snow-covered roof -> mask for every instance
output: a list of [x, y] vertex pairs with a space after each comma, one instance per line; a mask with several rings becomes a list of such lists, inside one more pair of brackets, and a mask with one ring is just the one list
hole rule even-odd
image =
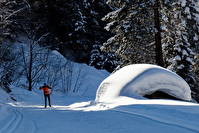
[[136, 98], [143, 98], [142, 96], [146, 95], [150, 95], [156, 91], [161, 91], [166, 93], [177, 98], [184, 100], [191, 101], [191, 91], [189, 85], [185, 82], [186, 81], [176, 74], [164, 68], [155, 65], [143, 64], [133, 64], [135, 65], [130, 65], [123, 68], [119, 70], [112, 74], [103, 81], [100, 85], [97, 91], [96, 96], [96, 101], [107, 101], [116, 98], [120, 96], [126, 96]]

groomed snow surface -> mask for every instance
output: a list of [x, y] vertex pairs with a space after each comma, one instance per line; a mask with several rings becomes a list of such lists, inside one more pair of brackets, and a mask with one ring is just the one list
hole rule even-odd
[[[41, 91], [36, 88], [31, 92], [27, 91], [27, 89], [18, 88], [14, 86], [12, 87], [14, 95], [17, 101], [10, 100], [10, 96], [0, 89], [0, 133], [8, 133], [12, 132], [17, 133], [93, 133], [171, 133], [199, 133], [199, 108], [198, 104], [183, 101], [159, 99], [160, 100], [150, 100], [142, 97], [139, 93], [139, 87], [138, 83], [143, 83], [143, 92], [150, 90], [145, 88], [153, 86], [156, 88], [160, 82], [161, 83], [160, 88], [167, 91], [168, 87], [175, 86], [173, 90], [180, 92], [179, 96], [187, 100], [190, 100], [189, 94], [182, 93], [184, 92], [189, 93], [189, 87], [177, 75], [173, 75], [166, 71], [158, 68], [152, 69], [148, 66], [152, 70], [148, 71], [144, 68], [137, 71], [128, 73], [137, 73], [133, 76], [139, 77], [134, 80], [124, 75], [125, 80], [122, 78], [117, 80], [114, 75], [117, 77], [117, 72], [109, 76], [109, 73], [103, 71], [99, 71], [91, 67], [83, 65], [83, 71], [88, 73], [90, 80], [85, 84], [92, 85], [92, 91], [88, 91], [83, 97], [80, 93], [75, 94], [70, 92], [65, 94], [54, 90], [51, 96], [52, 107], [44, 108]], [[159, 81], [154, 80], [153, 81], [149, 74], [157, 74], [156, 71], [160, 74], [163, 73], [163, 78], [166, 76], [174, 78], [176, 82], [167, 78]], [[99, 89], [106, 80], [105, 88], [108, 88], [98, 98], [99, 90], [97, 95], [93, 94], [93, 90], [96, 93], [99, 86]], [[120, 86], [114, 90], [111, 83], [116, 83]], [[131, 89], [134, 82], [137, 87], [136, 89]], [[110, 89], [113, 94], [106, 92]], [[141, 73], [146, 76], [150, 76], [145, 78]], [[171, 94], [175, 94], [170, 89]], [[126, 95], [128, 91], [131, 95]], [[105, 94], [110, 94], [110, 99], [109, 97]], [[121, 70], [121, 74], [125, 69]], [[165, 87], [162, 87], [164, 83]], [[128, 85], [125, 87], [122, 85]]]

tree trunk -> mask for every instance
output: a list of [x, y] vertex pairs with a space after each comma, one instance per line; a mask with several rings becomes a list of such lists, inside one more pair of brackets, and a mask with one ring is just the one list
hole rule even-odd
[[156, 4], [154, 9], [155, 21], [155, 27], [157, 30], [156, 34], [155, 35], [155, 43], [156, 49], [155, 47], [156, 57], [156, 64], [163, 67], [164, 65], [162, 52], [161, 39], [161, 31], [160, 26], [159, 13], [158, 9], [159, 5], [159, 0], [156, 0]]
[[29, 70], [29, 75], [28, 79], [29, 83], [29, 89], [27, 90], [32, 91], [32, 76], [31, 73], [32, 75], [32, 70], [33, 56], [32, 58], [33, 54], [33, 50], [32, 52], [33, 48], [32, 47], [33, 43], [31, 40], [30, 49], [30, 57]]

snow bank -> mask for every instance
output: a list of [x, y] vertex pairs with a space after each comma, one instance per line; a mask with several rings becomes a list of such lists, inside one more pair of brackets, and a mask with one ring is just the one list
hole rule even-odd
[[0, 95], [1, 93], [0, 98], [0, 107], [1, 105], [1, 104], [5, 103], [9, 98], [9, 96], [1, 87], [0, 90]]
[[100, 85], [97, 91], [95, 100], [100, 102], [103, 101], [108, 101], [116, 98], [120, 96], [126, 96], [138, 99], [145, 99], [141, 96], [148, 94], [150, 95], [156, 91], [161, 91], [166, 93], [177, 98], [184, 100], [191, 101], [191, 93], [189, 85], [179, 76], [176, 74], [168, 70], [161, 67], [155, 65], [143, 64], [137, 64], [133, 65], [130, 65], [123, 68], [112, 74], [103, 81]]

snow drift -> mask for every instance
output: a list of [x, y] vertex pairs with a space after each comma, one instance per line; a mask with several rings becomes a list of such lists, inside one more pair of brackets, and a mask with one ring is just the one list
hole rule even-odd
[[119, 70], [112, 74], [103, 81], [98, 88], [95, 101], [101, 102], [104, 101], [108, 101], [112, 99], [116, 98], [120, 96], [126, 96], [139, 99], [144, 99], [143, 95], [149, 95], [157, 91], [161, 91], [166, 93], [172, 96], [182, 100], [191, 101], [191, 91], [189, 86], [181, 77], [174, 73], [168, 70], [161, 67], [155, 65], [143, 64], [133, 64], [135, 65], [130, 65], [123, 68]]

